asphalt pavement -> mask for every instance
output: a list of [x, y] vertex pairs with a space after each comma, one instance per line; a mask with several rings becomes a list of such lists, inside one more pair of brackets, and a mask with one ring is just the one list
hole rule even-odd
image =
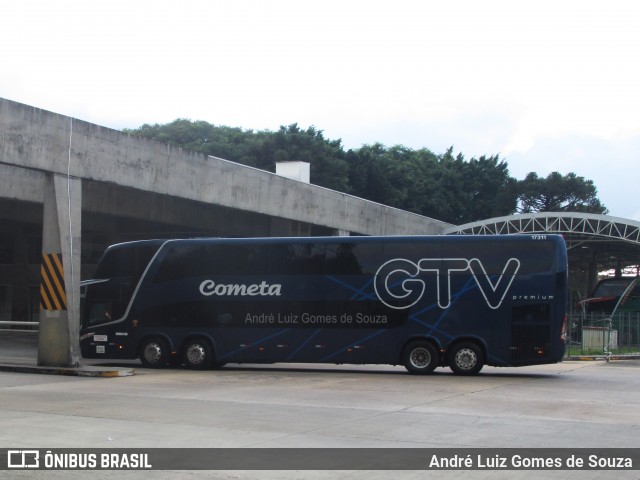
[[[136, 374], [120, 378], [84, 378], [79, 375], [41, 375], [48, 372], [37, 365], [37, 335], [30, 333], [0, 334], [0, 364], [7, 368], [0, 372], [0, 446], [9, 449], [62, 449], [93, 448], [105, 453], [123, 449], [175, 449], [179, 455], [184, 448], [281, 449], [294, 457], [299, 448], [434, 449], [447, 453], [469, 448], [548, 449], [567, 454], [578, 448], [640, 449], [640, 361], [568, 361], [557, 364], [512, 368], [485, 367], [479, 376], [467, 377], [454, 376], [448, 368], [438, 368], [432, 376], [410, 376], [403, 367], [379, 365], [229, 365], [219, 370], [191, 371], [183, 368], [145, 369], [137, 362], [84, 362], [79, 369], [96, 368], [102, 371], [127, 370]], [[613, 470], [607, 468], [575, 471], [501, 471], [497, 469], [440, 471], [299, 470], [255, 471], [244, 470], [178, 471], [0, 471], [0, 478], [62, 480], [94, 478], [117, 479], [225, 479], [341, 479], [345, 480], [428, 479], [504, 479], [637, 480], [639, 469]], [[27, 374], [17, 366], [34, 368]]]
[[136, 370], [132, 367], [119, 367], [98, 362], [93, 362], [81, 359], [79, 367], [55, 367], [38, 365], [38, 332], [20, 331], [15, 332], [9, 331], [0, 331], [0, 371], [5, 371], [23, 373], [32, 373], [77, 376], [102, 377], [132, 376]]

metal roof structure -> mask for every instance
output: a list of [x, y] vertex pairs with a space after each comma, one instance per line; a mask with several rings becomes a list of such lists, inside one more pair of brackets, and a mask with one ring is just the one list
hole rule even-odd
[[569, 261], [572, 266], [597, 272], [610, 269], [620, 269], [630, 265], [640, 265], [640, 222], [612, 216], [581, 213], [561, 212], [542, 212], [499, 217], [452, 227], [445, 230], [444, 234], [466, 234], [479, 235], [498, 234], [551, 233], [564, 235], [569, 252]]

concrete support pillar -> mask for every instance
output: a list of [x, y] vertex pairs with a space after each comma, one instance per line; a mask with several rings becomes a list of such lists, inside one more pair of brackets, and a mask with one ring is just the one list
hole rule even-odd
[[586, 293], [587, 296], [591, 295], [598, 281], [598, 270], [597, 266], [598, 266], [597, 260], [594, 256], [590, 263], [589, 263], [587, 284], [588, 286], [588, 290]]
[[332, 236], [350, 236], [350, 231], [342, 229], [337, 229], [333, 232]]
[[38, 345], [38, 364], [43, 366], [70, 367], [78, 366], [80, 359], [79, 335], [81, 249], [81, 180], [57, 174], [47, 174], [44, 183], [44, 202], [41, 280], [41, 298]]

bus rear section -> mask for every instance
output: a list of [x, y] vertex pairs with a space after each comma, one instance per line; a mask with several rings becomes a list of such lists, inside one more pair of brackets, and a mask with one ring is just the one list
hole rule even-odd
[[[457, 374], [477, 374], [483, 365], [514, 366], [559, 362], [564, 355], [563, 331], [566, 309], [567, 274], [565, 242], [558, 236], [522, 236], [354, 237], [172, 240], [161, 242], [137, 242], [110, 247], [100, 261], [94, 278], [84, 283], [85, 302], [82, 315], [81, 346], [85, 358], [140, 358], [145, 366], [160, 367], [179, 362], [190, 368], [208, 368], [229, 363], [263, 363], [290, 362], [404, 365], [410, 373], [427, 374], [440, 366], [448, 366]], [[135, 259], [114, 268], [114, 258], [130, 256], [136, 250]]]

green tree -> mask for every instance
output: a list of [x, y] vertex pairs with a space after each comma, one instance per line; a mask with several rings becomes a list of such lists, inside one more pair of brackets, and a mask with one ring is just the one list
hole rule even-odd
[[135, 130], [125, 130], [130, 134], [143, 136], [205, 154], [222, 158], [269, 171], [274, 172], [276, 162], [289, 161], [303, 161], [311, 164], [311, 180], [314, 184], [341, 191], [349, 192], [348, 167], [340, 140], [329, 140], [324, 138], [323, 132], [312, 126], [304, 130], [296, 124], [285, 126], [274, 132], [266, 130], [257, 132], [224, 126], [215, 126], [203, 121], [193, 121], [185, 119], [179, 119], [164, 125], [152, 125], [146, 124]]
[[597, 197], [597, 190], [593, 182], [571, 172], [564, 176], [557, 172], [552, 172], [545, 178], [539, 177], [535, 172], [530, 172], [522, 181], [518, 182], [518, 204], [517, 211], [521, 213], [546, 212], [574, 212], [606, 214], [607, 210]]
[[353, 194], [376, 202], [422, 214], [428, 198], [433, 192], [434, 173], [437, 168], [438, 157], [427, 149], [415, 150], [399, 145], [388, 148], [377, 143], [372, 145], [365, 145], [357, 150], [349, 150], [347, 157], [350, 169], [350, 184], [353, 190]]
[[309, 162], [311, 171], [311, 183], [324, 187], [349, 193], [348, 165], [345, 158], [346, 156], [341, 144], [341, 140], [326, 140], [322, 131], [310, 126], [306, 130], [302, 129], [295, 123], [288, 126], [281, 126], [277, 132], [259, 132], [262, 138], [260, 155], [264, 159], [269, 159], [269, 170], [274, 171], [276, 162], [293, 161]]
[[350, 182], [356, 195], [375, 201], [453, 223], [464, 223], [488, 217], [513, 213], [516, 205], [515, 180], [509, 176], [507, 164], [496, 156], [465, 160], [463, 154], [453, 155], [453, 147], [440, 156], [427, 149], [413, 150], [400, 145], [388, 148], [380, 144], [373, 144], [351, 152], [347, 156], [350, 166]]
[[513, 180], [509, 175], [506, 162], [500, 160], [498, 156], [473, 158], [467, 162], [461, 153], [454, 155], [452, 147], [443, 154], [437, 155], [426, 149], [415, 151], [406, 157], [410, 160], [410, 166], [404, 175], [409, 186], [403, 208], [455, 224], [460, 224], [500, 215], [512, 213], [516, 203], [516, 197], [512, 189]]
[[277, 131], [255, 131], [225, 126], [216, 126], [203, 121], [179, 119], [164, 125], [144, 125], [127, 133], [143, 136], [198, 152], [273, 172], [277, 161], [303, 161], [311, 164], [311, 183], [455, 224], [460, 224], [517, 212], [566, 211], [606, 213], [606, 208], [600, 203], [594, 183], [572, 173], [565, 176], [555, 172], [542, 179], [532, 172], [521, 182], [509, 176], [508, 164], [497, 155], [474, 158], [467, 161], [461, 153], [454, 154], [452, 146], [443, 154], [438, 155], [426, 148], [415, 150], [399, 145], [388, 147], [378, 143], [345, 152], [340, 140], [326, 139], [322, 131], [313, 126], [304, 129], [295, 124], [280, 127]]
[[124, 130], [128, 133], [153, 139], [189, 150], [238, 162], [243, 164], [261, 168], [259, 155], [260, 151], [259, 143], [261, 139], [251, 130], [243, 130], [239, 128], [224, 126], [216, 126], [204, 121], [193, 121], [186, 119], [177, 119], [172, 122], [163, 125], [157, 124], [145, 124], [135, 130]]
[[356, 150], [348, 150], [346, 157], [349, 169], [349, 184], [353, 195], [376, 202], [392, 206], [398, 206], [402, 204], [405, 194], [394, 170], [393, 160], [387, 148], [379, 143], [371, 145], [365, 145]]
[[459, 223], [476, 221], [487, 218], [512, 214], [515, 210], [517, 202], [517, 194], [515, 190], [516, 181], [509, 175], [507, 163], [499, 158], [499, 155], [489, 156], [482, 156], [465, 162], [459, 153], [460, 171], [458, 190], [463, 199], [458, 219]]

